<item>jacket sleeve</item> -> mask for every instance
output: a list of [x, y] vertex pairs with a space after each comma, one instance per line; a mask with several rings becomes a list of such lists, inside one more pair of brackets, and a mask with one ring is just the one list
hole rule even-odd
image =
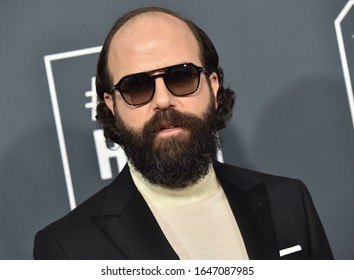
[[36, 234], [34, 242], [33, 259], [42, 260], [61, 260], [68, 259], [68, 258], [59, 242], [57, 240], [48, 230], [45, 229], [40, 231]]
[[275, 184], [269, 184], [268, 192], [273, 220], [279, 248], [280, 250], [292, 247], [300, 244], [301, 250], [291, 254], [282, 255], [280, 259], [327, 260], [333, 259], [332, 252], [323, 227], [310, 194], [306, 186], [299, 180], [286, 178], [276, 182]]
[[300, 186], [306, 214], [307, 218], [307, 224], [309, 237], [310, 247], [310, 259], [319, 260], [333, 259], [333, 255], [327, 238], [323, 227], [311, 197], [307, 189], [303, 183], [299, 182]]

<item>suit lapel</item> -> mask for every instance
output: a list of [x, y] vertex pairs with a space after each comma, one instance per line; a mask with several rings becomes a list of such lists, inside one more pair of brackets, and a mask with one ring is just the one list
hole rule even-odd
[[251, 183], [236, 172], [238, 171], [233, 167], [216, 163], [215, 162], [214, 166], [217, 176], [223, 188], [235, 217], [241, 233], [250, 259], [279, 259], [279, 251], [272, 217], [269, 205], [268, 197], [265, 185], [260, 182], [256, 184]]
[[178, 259], [177, 255], [172, 248], [164, 235], [152, 213], [142, 196], [137, 190], [130, 175], [129, 168], [126, 166], [108, 188], [105, 200], [102, 208], [101, 215], [92, 217], [93, 221], [98, 227], [115, 245], [120, 252], [128, 259]]

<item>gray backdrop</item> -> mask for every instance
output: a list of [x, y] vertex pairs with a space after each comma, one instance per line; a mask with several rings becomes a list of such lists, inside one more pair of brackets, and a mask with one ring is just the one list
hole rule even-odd
[[[98, 155], [102, 142], [92, 134], [99, 129], [91, 119], [92, 91], [92, 79], [95, 73], [97, 50], [87, 54], [70, 52], [100, 46], [113, 23], [122, 13], [136, 7], [157, 5], [173, 9], [192, 19], [210, 35], [218, 50], [226, 81], [237, 91], [237, 102], [233, 119], [222, 133], [224, 162], [270, 173], [298, 178], [305, 182], [311, 193], [337, 259], [354, 259], [354, 130], [333, 22], [348, 0], [255, 0], [141, 1], [96, 0], [57, 1], [39, 0], [33, 1], [1, 0], [0, 5], [0, 101], [1, 138], [0, 142], [0, 259], [31, 259], [34, 235], [36, 231], [70, 211], [69, 192], [75, 203], [79, 203], [110, 182], [110, 175], [101, 173], [99, 167], [105, 166], [116, 175], [121, 165], [112, 154]], [[342, 23], [343, 35], [350, 69], [354, 68], [354, 7]], [[47, 69], [43, 56], [47, 56]]]

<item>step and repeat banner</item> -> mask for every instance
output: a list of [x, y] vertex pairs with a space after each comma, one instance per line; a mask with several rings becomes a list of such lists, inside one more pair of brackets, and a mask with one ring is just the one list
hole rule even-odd
[[236, 102], [233, 118], [221, 133], [222, 145], [219, 159], [227, 163], [268, 173], [301, 179], [308, 186], [328, 236], [336, 259], [354, 260], [354, 101], [353, 93], [354, 71], [354, 1], [338, 0], [297, 0], [214, 1], [210, 0], [178, 1], [129, 1], [119, 0], [35, 1], [5, 0], [0, 2], [0, 56], [1, 66], [0, 83], [1, 87], [0, 188], [0, 260], [26, 260], [32, 258], [33, 238], [37, 231], [65, 214], [106, 185], [116, 176], [126, 163], [124, 152], [117, 146], [107, 148], [102, 131], [95, 121], [96, 103], [95, 75], [97, 59], [106, 35], [117, 18], [129, 10], [144, 6], [159, 6], [171, 9], [194, 21], [209, 35], [218, 50], [226, 81], [236, 92]]

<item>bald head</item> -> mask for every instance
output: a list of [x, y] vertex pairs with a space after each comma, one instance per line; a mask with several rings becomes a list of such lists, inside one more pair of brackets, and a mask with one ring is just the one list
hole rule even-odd
[[128, 21], [117, 31], [113, 37], [109, 48], [108, 59], [108, 68], [114, 84], [122, 77], [129, 74], [148, 71], [186, 62], [191, 62], [197, 65], [201, 65], [199, 46], [195, 36], [185, 22], [171, 15], [158, 12], [150, 12], [138, 15]]
[[[206, 34], [196, 25], [191, 21], [170, 10], [157, 7], [149, 7], [147, 8], [140, 8], [129, 12], [120, 17], [113, 26], [106, 38], [101, 51], [97, 66], [96, 85], [96, 89], [100, 100], [103, 100], [103, 93], [108, 92], [114, 81], [108, 66], [108, 56], [113, 38], [118, 38], [118, 32], [128, 37], [130, 35], [147, 33], [148, 32], [157, 34], [161, 30], [160, 25], [162, 21], [170, 25], [173, 33], [177, 29], [181, 29], [194, 36], [194, 39], [197, 43], [199, 48], [198, 53], [203, 66], [207, 68], [210, 72], [217, 72], [218, 68], [218, 56], [212, 43]], [[148, 22], [149, 26], [144, 25]]]
[[123, 34], [127, 32], [128, 34], [133, 35], [136, 33], [142, 33], [152, 31], [159, 29], [160, 24], [168, 24], [175, 28], [175, 29], [182, 28], [186, 31], [188, 30], [191, 32], [189, 28], [185, 22], [181, 19], [173, 15], [164, 13], [159, 11], [152, 11], [139, 14], [126, 21], [117, 32]]

